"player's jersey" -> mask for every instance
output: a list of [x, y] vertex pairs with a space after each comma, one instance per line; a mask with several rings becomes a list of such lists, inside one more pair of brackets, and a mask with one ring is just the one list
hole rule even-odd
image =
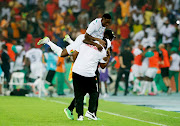
[[38, 48], [33, 48], [29, 50], [28, 50], [26, 54], [26, 57], [29, 58], [30, 62], [30, 64], [37, 63], [37, 62], [41, 62], [42, 64], [42, 50], [41, 50]]
[[149, 68], [158, 68], [159, 66], [159, 53], [156, 51], [152, 51], [154, 52], [147, 52], [145, 55], [145, 57], [150, 57], [148, 58], [149, 60]]
[[139, 65], [139, 66], [142, 65], [142, 54], [141, 56], [142, 51], [138, 48], [135, 48], [135, 50], [134, 48], [132, 52], [134, 56], [134, 64]]
[[156, 41], [155, 37], [150, 37], [146, 38], [143, 38], [141, 42], [141, 46], [142, 44], [145, 49], [147, 46], [153, 47], [154, 46]]
[[101, 23], [102, 18], [97, 18], [91, 22], [88, 27], [86, 31], [86, 33], [87, 33], [92, 36], [96, 38], [102, 39], [104, 35], [104, 33], [105, 29], [107, 28], [102, 26], [102, 21]]
[[171, 59], [172, 63], [169, 69], [169, 70], [174, 71], [179, 71], [180, 69], [180, 64], [179, 66], [180, 62], [180, 56], [176, 53], [172, 54], [170, 57], [170, 61]]
[[15, 47], [17, 48], [16, 49], [18, 53], [20, 53], [16, 58], [14, 66], [14, 70], [13, 68], [14, 71], [21, 70], [23, 69], [23, 58], [25, 55], [25, 51], [23, 50], [22, 52], [23, 47], [19, 45]]
[[100, 51], [98, 51], [97, 47], [90, 45], [86, 44], [82, 44], [77, 50], [79, 53], [75, 62], [72, 70], [73, 72], [85, 77], [93, 77], [95, 76], [95, 72], [97, 68], [98, 62], [102, 63], [106, 63], [105, 62], [103, 59], [105, 56], [106, 58], [106, 52], [104, 48], [103, 49], [100, 53]]
[[[74, 51], [78, 48], [81, 47], [79, 46], [83, 44], [83, 40], [85, 39], [85, 34], [82, 34], [78, 36], [74, 42], [66, 47], [66, 49], [69, 55], [71, 55], [73, 52]], [[107, 50], [107, 49], [111, 47], [111, 41], [109, 39], [105, 39], [107, 40], [107, 45], [106, 52]]]

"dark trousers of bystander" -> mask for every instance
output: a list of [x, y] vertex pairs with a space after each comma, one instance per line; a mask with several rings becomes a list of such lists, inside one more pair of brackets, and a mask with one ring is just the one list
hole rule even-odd
[[119, 85], [119, 81], [121, 80], [123, 73], [125, 76], [125, 90], [124, 95], [127, 95], [128, 91], [128, 83], [130, 70], [128, 69], [126, 69], [120, 68], [118, 72], [115, 86], [115, 90], [114, 94], [117, 95], [118, 87]]

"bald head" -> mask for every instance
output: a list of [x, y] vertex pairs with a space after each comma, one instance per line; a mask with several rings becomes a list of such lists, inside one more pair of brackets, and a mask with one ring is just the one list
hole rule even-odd
[[143, 45], [139, 44], [138, 47], [139, 49], [143, 50]]
[[160, 44], [158, 48], [160, 49], [165, 48], [165, 45], [164, 44]]

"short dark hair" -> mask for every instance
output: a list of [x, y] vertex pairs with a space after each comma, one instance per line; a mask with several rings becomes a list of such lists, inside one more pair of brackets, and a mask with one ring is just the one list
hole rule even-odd
[[104, 32], [104, 36], [108, 36], [111, 41], [114, 37], [115, 39], [115, 36], [112, 30], [108, 29]]
[[130, 48], [130, 46], [129, 45], [125, 45], [124, 48]]
[[151, 46], [147, 46], [146, 49], [152, 48], [151, 47]]
[[104, 17], [106, 19], [111, 19], [111, 15], [107, 13], [106, 13], [101, 17]]
[[2, 49], [8, 50], [7, 49], [7, 48], [6, 44], [4, 44], [2, 45]]

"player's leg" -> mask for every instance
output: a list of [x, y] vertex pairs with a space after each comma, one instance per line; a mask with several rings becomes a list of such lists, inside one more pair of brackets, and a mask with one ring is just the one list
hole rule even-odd
[[124, 74], [125, 72], [125, 88], [124, 95], [126, 96], [128, 93], [128, 85], [129, 75], [129, 71], [125, 71]]
[[176, 85], [176, 91], [178, 94], [178, 84], [179, 80], [178, 82], [179, 72], [177, 71], [173, 71], [174, 73], [174, 77]]
[[119, 83], [120, 79], [121, 80], [123, 72], [123, 69], [119, 69], [117, 76], [116, 82], [115, 85], [115, 91], [113, 95], [114, 96], [118, 95], [117, 94]]
[[75, 73], [73, 73], [73, 80], [74, 92], [76, 103], [76, 111], [78, 115], [78, 120], [82, 118], [80, 117], [83, 117], [83, 103], [84, 97], [87, 91], [86, 92], [87, 86], [88, 85], [84, 85], [84, 82], [88, 82], [86, 79], [86, 77], [84, 77]]
[[133, 92], [137, 92], [135, 91], [140, 90], [140, 88], [139, 84], [141, 79], [140, 76], [140, 66], [136, 65], [134, 65], [133, 71], [134, 75], [136, 78], [134, 82]]
[[63, 52], [62, 48], [61, 48], [52, 42], [50, 40], [48, 37], [44, 37], [43, 39], [39, 40], [40, 41], [36, 44], [39, 45], [44, 44], [48, 44], [53, 51], [55, 53], [59, 56], [61, 56], [62, 50]]
[[74, 120], [73, 111], [76, 105], [76, 103], [75, 98], [74, 98], [71, 103], [68, 107], [69, 108], [65, 108], [64, 111], [66, 115], [69, 119]]
[[64, 36], [66, 37], [62, 40], [68, 42], [70, 44], [72, 44], [74, 42], [70, 37], [68, 34]]
[[97, 105], [95, 104], [97, 104], [98, 96], [98, 83], [97, 85], [95, 77], [92, 77], [87, 79], [88, 81], [87, 87], [88, 87], [87, 89], [89, 93], [90, 97], [89, 101], [89, 105], [88, 110], [85, 115], [86, 117], [93, 120], [97, 120], [98, 119], [95, 114], [96, 109]]

